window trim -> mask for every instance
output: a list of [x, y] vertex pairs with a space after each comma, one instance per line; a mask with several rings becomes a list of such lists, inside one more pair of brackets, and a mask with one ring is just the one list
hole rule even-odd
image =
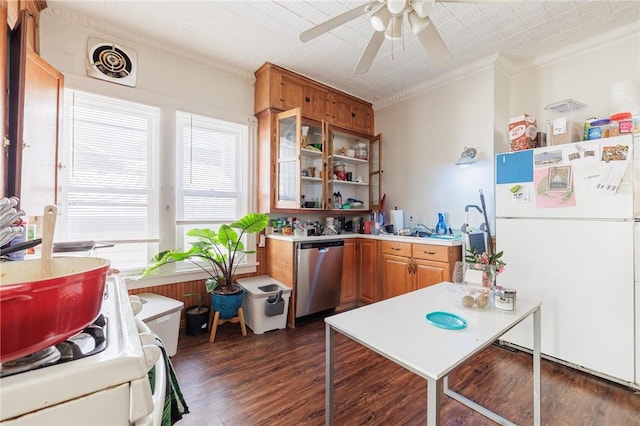
[[[246, 144], [248, 164], [244, 178], [246, 182], [246, 212], [255, 211], [257, 204], [256, 180], [257, 176], [257, 135], [258, 131], [257, 120], [254, 116], [219, 109], [196, 103], [194, 107], [184, 108], [175, 104], [175, 99], [161, 95], [148, 97], [144, 96], [131, 96], [131, 93], [120, 92], [116, 93], [104, 92], [95, 87], [87, 86], [84, 81], [70, 78], [66, 89], [114, 99], [121, 101], [158, 107], [160, 120], [157, 129], [160, 141], [158, 167], [160, 175], [159, 222], [159, 240], [153, 240], [158, 242], [158, 252], [176, 247], [177, 227], [180, 223], [176, 219], [177, 194], [175, 190], [177, 171], [173, 159], [176, 153], [176, 113], [189, 111], [188, 113], [214, 118], [217, 120], [247, 126], [246, 134], [247, 138]], [[175, 268], [165, 267], [156, 275], [139, 279], [135, 279], [143, 270], [138, 268], [122, 268], [119, 275], [125, 278], [129, 288], [140, 288], [184, 282], [194, 280], [206, 279], [208, 275], [192, 265]], [[256, 273], [258, 264], [257, 255], [247, 255], [246, 263], [238, 267], [237, 274]], [[247, 235], [247, 250], [258, 250], [257, 235]]]

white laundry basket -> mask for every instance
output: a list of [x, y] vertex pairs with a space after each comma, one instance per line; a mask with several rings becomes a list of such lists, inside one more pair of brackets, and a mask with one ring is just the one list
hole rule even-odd
[[137, 315], [162, 341], [168, 356], [174, 356], [177, 351], [179, 328], [181, 313], [184, 304], [180, 301], [156, 294], [150, 293], [142, 293], [137, 295], [141, 299], [142, 305], [142, 309]]
[[[280, 282], [268, 276], [264, 275], [262, 276], [238, 279], [238, 283], [246, 290], [242, 305], [244, 315], [246, 324], [256, 334], [261, 334], [267, 331], [286, 328], [286, 324], [291, 288]], [[277, 298], [281, 290], [281, 296]]]

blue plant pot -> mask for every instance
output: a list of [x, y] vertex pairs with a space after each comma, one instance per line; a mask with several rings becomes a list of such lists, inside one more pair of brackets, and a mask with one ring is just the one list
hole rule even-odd
[[220, 312], [220, 319], [229, 319], [235, 317], [239, 308], [241, 307], [245, 292], [244, 287], [240, 292], [233, 294], [218, 294], [214, 292], [211, 293], [212, 308], [214, 312]]

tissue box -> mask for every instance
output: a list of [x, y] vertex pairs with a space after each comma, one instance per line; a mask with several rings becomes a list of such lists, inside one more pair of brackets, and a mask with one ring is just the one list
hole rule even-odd
[[537, 131], [536, 118], [528, 114], [523, 114], [518, 116], [514, 117], [509, 120], [509, 131], [510, 147], [511, 151], [516, 151], [530, 149], [536, 147], [536, 137]]

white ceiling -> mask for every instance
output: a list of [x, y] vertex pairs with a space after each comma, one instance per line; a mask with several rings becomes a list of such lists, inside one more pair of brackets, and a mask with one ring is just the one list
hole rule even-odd
[[453, 55], [451, 62], [441, 69], [432, 65], [422, 47], [405, 23], [404, 51], [400, 43], [386, 40], [367, 74], [357, 75], [351, 73], [373, 33], [367, 14], [307, 43], [302, 43], [298, 37], [301, 32], [336, 15], [366, 3], [366, 0], [307, 0], [157, 1], [47, 0], [48, 8], [45, 13], [73, 24], [88, 26], [107, 37], [168, 51], [180, 56], [198, 59], [221, 69], [249, 77], [265, 62], [274, 63], [370, 101], [379, 107], [400, 93], [494, 62], [497, 54], [514, 69], [522, 69], [619, 37], [640, 34], [640, 1], [604, 0], [489, 1], [483, 0], [436, 4], [430, 16]]

